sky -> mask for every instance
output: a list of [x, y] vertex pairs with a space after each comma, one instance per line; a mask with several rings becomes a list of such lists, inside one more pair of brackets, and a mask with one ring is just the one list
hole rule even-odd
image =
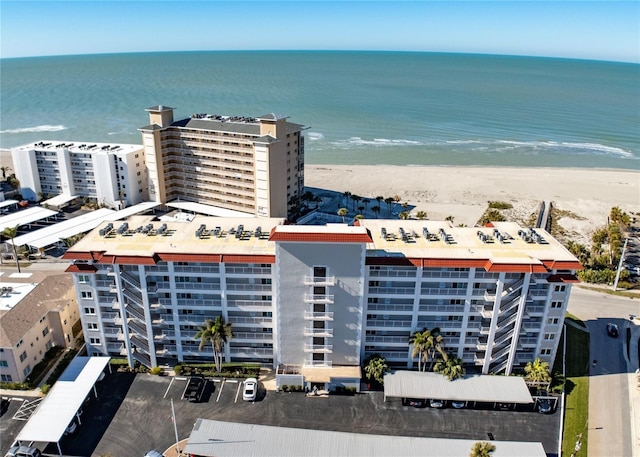
[[481, 1], [330, 1], [298, 0], [283, 1], [201, 0], [102, 1], [98, 0], [60, 1], [0, 0], [0, 54], [2, 58], [59, 55], [158, 51], [241, 50], [368, 50], [445, 52], [559, 57], [640, 63], [640, 1]]

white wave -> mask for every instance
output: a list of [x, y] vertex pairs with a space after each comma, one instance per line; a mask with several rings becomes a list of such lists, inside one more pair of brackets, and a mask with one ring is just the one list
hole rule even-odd
[[42, 125], [38, 126], [4, 130], [0, 131], [0, 133], [6, 134], [9, 133], [27, 133], [50, 132], [55, 132], [65, 130], [68, 128], [63, 125]]
[[634, 158], [634, 154], [621, 148], [603, 145], [598, 143], [576, 142], [541, 141], [526, 142], [520, 141], [516, 141], [500, 140], [495, 143], [516, 146], [526, 146], [531, 147], [534, 149], [565, 149], [588, 152], [589, 153], [600, 153], [618, 155], [623, 157]]
[[365, 140], [360, 137], [352, 137], [345, 141], [340, 141], [333, 143], [337, 146], [347, 146], [351, 145], [362, 146], [392, 146], [415, 145], [420, 145], [424, 144], [418, 141], [402, 139], [392, 139], [376, 138], [372, 140]]
[[306, 134], [307, 138], [311, 141], [314, 141], [324, 139], [324, 135], [322, 133], [318, 132], [307, 132]]

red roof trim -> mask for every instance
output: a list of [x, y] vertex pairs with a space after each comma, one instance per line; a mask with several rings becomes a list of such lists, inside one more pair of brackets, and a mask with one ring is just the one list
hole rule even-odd
[[561, 274], [557, 275], [551, 275], [547, 277], [547, 281], [550, 283], [560, 283], [558, 282], [567, 283], [578, 283], [581, 281], [575, 275], [565, 274]]
[[65, 272], [72, 273], [85, 273], [94, 274], [97, 272], [97, 268], [93, 265], [85, 264], [71, 264], [65, 271]]
[[225, 263], [268, 263], [275, 264], [275, 255], [223, 255], [221, 261]]
[[491, 272], [507, 272], [530, 273], [544, 273], [548, 272], [544, 265], [534, 264], [514, 264], [498, 263], [494, 263], [489, 260], [485, 266], [485, 270]]
[[540, 260], [548, 269], [552, 270], [556, 269], [565, 270], [581, 270], [585, 268], [578, 260], [572, 261], [568, 261], [546, 260]]
[[365, 260], [365, 265], [376, 266], [376, 265], [397, 266], [421, 266], [421, 259], [411, 259], [404, 257], [367, 257]]
[[480, 268], [484, 267], [487, 261], [486, 259], [423, 259], [423, 267], [436, 267], [459, 268]]
[[91, 252], [69, 251], [68, 251], [63, 254], [62, 259], [69, 260], [94, 260]]
[[308, 242], [331, 243], [371, 243], [373, 241], [369, 232], [365, 233], [327, 233], [319, 232], [317, 233], [281, 232], [272, 231], [268, 241], [283, 242]]
[[221, 254], [200, 254], [178, 253], [157, 253], [159, 260], [169, 262], [192, 262], [213, 263], [217, 263], [221, 262]]

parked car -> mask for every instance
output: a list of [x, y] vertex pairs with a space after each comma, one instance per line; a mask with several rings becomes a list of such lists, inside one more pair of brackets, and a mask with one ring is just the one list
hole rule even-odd
[[249, 378], [244, 381], [243, 400], [248, 401], [255, 401], [257, 396], [258, 383], [256, 378]]
[[25, 446], [12, 446], [9, 450], [5, 455], [5, 457], [41, 457], [42, 455], [40, 450], [36, 448]]
[[187, 400], [190, 402], [200, 402], [204, 393], [205, 388], [206, 384], [206, 379], [201, 376], [191, 376], [188, 381], [182, 396], [182, 400]]
[[163, 454], [158, 451], [154, 450], [150, 450], [145, 453], [144, 457], [163, 457]]
[[617, 325], [613, 323], [608, 323], [606, 329], [607, 327], [607, 332], [610, 337], [612, 337], [617, 338], [619, 335], [619, 330]]
[[497, 403], [496, 408], [497, 406], [497, 409], [505, 411], [507, 410], [511, 410], [513, 409], [513, 405], [509, 403]]
[[551, 401], [549, 400], [543, 399], [538, 402], [538, 412], [542, 414], [548, 414], [552, 412], [553, 410], [553, 406]]
[[10, 400], [6, 397], [1, 397], [0, 404], [0, 415], [3, 415], [8, 409], [10, 404]]
[[65, 430], [64, 434], [67, 435], [74, 433], [76, 430], [78, 425], [76, 420], [74, 419]]
[[452, 401], [451, 404], [453, 408], [457, 409], [461, 409], [466, 407], [466, 402], [462, 401]]
[[444, 406], [444, 401], [435, 399], [433, 399], [429, 401], [429, 403], [430, 407], [435, 408], [443, 408]]

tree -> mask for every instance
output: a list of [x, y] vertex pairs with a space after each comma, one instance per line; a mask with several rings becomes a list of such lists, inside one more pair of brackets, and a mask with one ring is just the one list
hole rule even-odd
[[445, 376], [451, 381], [462, 377], [465, 375], [466, 371], [463, 365], [463, 361], [459, 358], [452, 355], [447, 355], [447, 357], [437, 361], [434, 366], [434, 371], [441, 374]]
[[428, 331], [425, 327], [422, 331], [415, 331], [409, 338], [409, 343], [413, 346], [412, 353], [412, 358], [418, 358], [418, 371], [425, 371], [426, 367], [426, 362], [423, 368], [423, 362], [427, 361], [428, 347], [427, 337], [424, 333]]
[[388, 197], [384, 199], [384, 201], [387, 205], [388, 209], [388, 212], [391, 213], [392, 211], [392, 205], [394, 202], [394, 198], [392, 197]]
[[445, 221], [448, 221], [453, 224], [454, 222], [454, 216], [450, 215], [445, 218]]
[[524, 369], [525, 373], [525, 380], [529, 382], [542, 383], [547, 383], [551, 381], [551, 374], [548, 363], [543, 361], [539, 358], [536, 358], [535, 360], [526, 364]]
[[416, 214], [416, 218], [422, 220], [427, 219], [427, 213], [424, 211], [418, 211]]
[[8, 173], [12, 170], [11, 167], [7, 166], [1, 166], [0, 169], [2, 172], [2, 179], [5, 180], [6, 180], [7, 176], [7, 172]]
[[444, 345], [443, 343], [444, 339], [438, 326], [430, 330], [425, 329], [424, 331], [427, 342], [427, 348], [428, 352], [427, 357], [431, 360], [430, 369], [433, 370], [433, 366], [436, 360], [436, 353], [440, 354], [442, 359], [446, 362], [449, 358], [448, 354], [444, 350]]
[[362, 197], [357, 195], [352, 195], [352, 201], [354, 205], [354, 211], [356, 206], [361, 200], [362, 202]]
[[308, 203], [314, 200], [314, 194], [310, 191], [306, 191], [300, 196], [300, 200], [303, 202], [308, 206]]
[[217, 316], [214, 320], [206, 319], [204, 325], [200, 326], [198, 331], [195, 336], [196, 339], [200, 339], [199, 350], [201, 351], [205, 345], [210, 343], [212, 346], [215, 366], [217, 371], [220, 372], [222, 367], [223, 354], [223, 350], [226, 343], [231, 340], [233, 336], [231, 327], [231, 323], [225, 323], [222, 316]]
[[491, 454], [495, 451], [496, 447], [492, 443], [486, 442], [477, 442], [473, 444], [469, 457], [491, 457]]
[[345, 222], [345, 217], [349, 212], [350, 211], [346, 208], [340, 208], [337, 212], [338, 215], [342, 217], [343, 223]]
[[382, 196], [376, 196], [375, 199], [377, 202], [380, 207], [382, 201], [384, 201], [384, 197]]
[[5, 228], [2, 233], [3, 236], [10, 239], [13, 247], [14, 255], [16, 262], [18, 273], [21, 273], [20, 265], [16, 246], [14, 242], [14, 238], [15, 238], [18, 232], [19, 226], [12, 227], [14, 228], [9, 227]]
[[371, 201], [371, 199], [367, 198], [363, 198], [362, 202], [363, 202], [365, 209], [366, 209], [368, 205]]
[[343, 194], [343, 195], [345, 198], [345, 206], [349, 207], [348, 206], [349, 202], [349, 198], [352, 194], [351, 192], [347, 191], [346, 190]]
[[15, 177], [15, 174], [12, 174], [6, 178], [6, 182], [14, 189], [19, 189], [20, 185], [20, 181]]
[[375, 205], [371, 207], [371, 210], [376, 216], [377, 219], [379, 212], [380, 214], [381, 207], [379, 205]]
[[407, 211], [403, 211], [398, 214], [399, 219], [406, 220], [408, 220], [410, 215], [411, 214]]
[[370, 381], [373, 381], [379, 384], [383, 384], [384, 380], [384, 375], [388, 370], [388, 366], [384, 357], [379, 354], [372, 354], [365, 362], [364, 370], [366, 378]]

